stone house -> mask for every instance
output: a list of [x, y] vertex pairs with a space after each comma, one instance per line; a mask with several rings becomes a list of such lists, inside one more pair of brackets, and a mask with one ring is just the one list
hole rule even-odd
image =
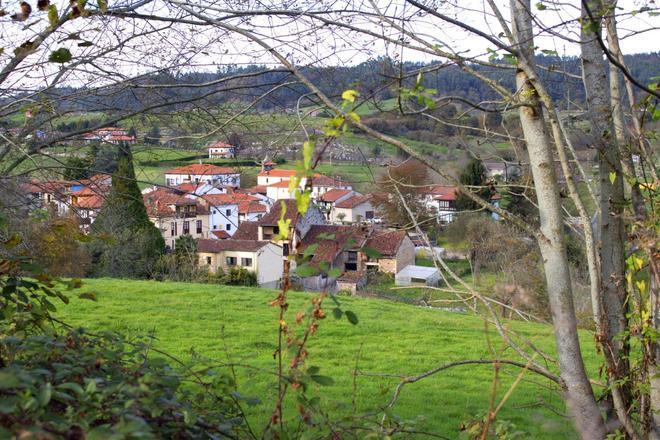
[[389, 273], [396, 274], [407, 266], [415, 264], [415, 247], [413, 242], [406, 231], [402, 230], [392, 230], [394, 231], [377, 232], [371, 235], [365, 242], [364, 247], [375, 251], [380, 255], [377, 257], [367, 257], [365, 264], [368, 270], [372, 270]]

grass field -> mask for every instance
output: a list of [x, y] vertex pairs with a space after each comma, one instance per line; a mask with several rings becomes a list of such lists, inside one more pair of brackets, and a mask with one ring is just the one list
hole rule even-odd
[[[154, 333], [157, 347], [187, 359], [192, 350], [219, 363], [228, 361], [253, 366], [263, 371], [238, 368], [238, 386], [241, 394], [259, 397], [263, 403], [250, 409], [250, 417], [255, 426], [263, 426], [272, 410], [274, 399], [274, 381], [268, 373], [274, 371], [273, 353], [276, 347], [277, 310], [267, 304], [275, 295], [273, 291], [212, 285], [100, 279], [85, 281], [85, 288], [98, 293], [98, 302], [75, 299], [67, 306], [60, 306], [58, 315], [70, 323], [95, 329], [114, 329], [133, 335]], [[344, 320], [327, 318], [311, 341], [308, 365], [321, 365], [321, 374], [331, 376], [336, 382], [330, 386], [314, 388], [313, 392], [320, 395], [327, 411], [333, 416], [350, 410], [353, 391], [352, 379], [357, 355], [360, 373], [380, 373], [376, 376], [358, 375], [355, 395], [359, 411], [374, 409], [388, 400], [398, 379], [381, 375], [412, 375], [451, 361], [492, 357], [483, 321], [477, 317], [422, 308], [381, 300], [342, 298], [343, 307], [356, 313], [360, 321], [355, 327]], [[419, 418], [417, 428], [454, 438], [458, 436], [461, 422], [487, 411], [493, 376], [492, 366], [456, 367], [405, 388], [394, 411], [404, 419]], [[538, 377], [525, 376], [498, 416], [513, 423], [527, 434], [522, 438], [570, 438], [574, 436], [570, 423], [554, 412], [564, 410], [561, 400], [548, 381]], [[554, 353], [551, 327], [511, 321], [518, 333], [550, 353]], [[306, 309], [311, 294], [291, 292], [288, 322], [293, 323], [295, 312]], [[502, 397], [520, 370], [505, 366], [501, 369], [498, 398]], [[501, 342], [491, 329], [488, 334], [494, 347], [502, 348]], [[594, 357], [587, 360], [590, 370], [595, 373], [597, 367]], [[591, 347], [591, 336], [583, 333], [583, 345]], [[501, 355], [505, 358], [517, 359], [509, 349]], [[292, 410], [287, 416], [295, 417]]]

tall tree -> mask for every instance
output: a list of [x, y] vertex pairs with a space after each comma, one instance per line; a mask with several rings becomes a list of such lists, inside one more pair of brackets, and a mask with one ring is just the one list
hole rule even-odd
[[[467, 188], [481, 197], [486, 200], [490, 200], [491, 195], [491, 189], [488, 185], [488, 175], [487, 170], [479, 158], [473, 158], [467, 165], [459, 177], [460, 182]], [[459, 211], [471, 211], [479, 209], [479, 205], [474, 200], [462, 192], [456, 200], [456, 209]]]
[[96, 220], [92, 225], [93, 238], [92, 249], [93, 262], [96, 274], [120, 277], [145, 277], [150, 275], [157, 260], [164, 250], [165, 244], [160, 232], [149, 219], [143, 201], [142, 195], [136, 181], [130, 146], [122, 143], [118, 148], [118, 162], [117, 169], [112, 176], [112, 187]]

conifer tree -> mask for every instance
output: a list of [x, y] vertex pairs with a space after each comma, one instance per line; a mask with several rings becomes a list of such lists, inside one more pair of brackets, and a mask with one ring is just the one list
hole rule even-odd
[[149, 219], [142, 196], [136, 181], [130, 147], [126, 144], [121, 144], [118, 149], [118, 162], [117, 169], [112, 176], [112, 187], [96, 220], [92, 225], [93, 240], [91, 244], [94, 267], [96, 274], [105, 276], [138, 278], [150, 276], [155, 263], [164, 250], [164, 241], [160, 232]]

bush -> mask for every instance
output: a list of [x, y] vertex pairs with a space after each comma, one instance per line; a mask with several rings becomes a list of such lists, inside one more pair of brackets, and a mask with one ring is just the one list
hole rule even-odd
[[248, 286], [257, 286], [257, 277], [255, 273], [244, 268], [232, 268], [224, 277], [224, 282], [229, 285]]

